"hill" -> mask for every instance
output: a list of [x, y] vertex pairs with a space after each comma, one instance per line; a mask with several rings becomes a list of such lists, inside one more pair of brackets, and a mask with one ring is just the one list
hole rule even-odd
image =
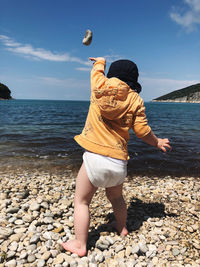
[[11, 92], [9, 88], [5, 85], [1, 83], [0, 84], [0, 100], [4, 100], [7, 99], [5, 100], [12, 99], [11, 94]]
[[170, 102], [187, 102], [196, 103], [200, 103], [200, 83], [194, 85], [192, 85], [182, 89], [176, 90], [172, 92], [162, 96], [155, 99], [153, 99], [153, 101]]

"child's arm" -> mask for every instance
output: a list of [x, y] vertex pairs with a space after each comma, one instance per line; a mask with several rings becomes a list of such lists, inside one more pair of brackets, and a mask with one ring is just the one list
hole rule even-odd
[[[93, 67], [91, 71], [91, 86], [92, 90], [97, 89], [104, 87], [105, 83], [107, 79], [104, 72], [105, 71], [106, 61], [103, 57], [99, 57], [95, 58], [91, 57], [89, 59], [92, 61], [94, 61]], [[97, 94], [100, 92], [95, 92], [96, 97], [100, 96]]]
[[136, 102], [137, 100], [138, 108], [138, 109], [136, 113], [135, 114], [135, 118], [133, 122], [133, 129], [137, 137], [144, 141], [146, 143], [152, 146], [156, 147], [160, 149], [164, 152], [167, 152], [166, 148], [170, 149], [171, 151], [171, 148], [169, 140], [167, 138], [165, 139], [158, 138], [153, 132], [148, 124], [147, 117], [146, 119], [145, 109], [143, 101], [138, 94], [138, 98], [134, 101]]
[[167, 152], [166, 148], [170, 149], [171, 151], [171, 148], [169, 140], [166, 137], [165, 139], [157, 138], [155, 134], [151, 130], [147, 135], [142, 138], [141, 139], [146, 143], [152, 146], [154, 146], [160, 149], [164, 152]]

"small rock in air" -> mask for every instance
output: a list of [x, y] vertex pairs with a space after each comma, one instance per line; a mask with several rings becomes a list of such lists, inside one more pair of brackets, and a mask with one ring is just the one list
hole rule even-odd
[[82, 41], [83, 44], [87, 46], [91, 44], [92, 40], [92, 31], [90, 30], [86, 30], [85, 35]]

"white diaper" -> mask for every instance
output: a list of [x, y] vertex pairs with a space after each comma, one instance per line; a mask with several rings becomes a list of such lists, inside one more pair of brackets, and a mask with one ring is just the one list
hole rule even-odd
[[120, 184], [123, 183], [125, 178], [127, 174], [127, 160], [122, 160], [104, 156], [99, 154], [97, 154], [87, 151], [85, 151], [83, 155], [83, 159], [87, 174], [90, 181], [95, 187], [112, 187]]

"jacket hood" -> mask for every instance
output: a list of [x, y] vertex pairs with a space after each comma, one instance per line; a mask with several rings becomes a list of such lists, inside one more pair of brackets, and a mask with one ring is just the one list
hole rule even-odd
[[94, 89], [95, 96], [96, 98], [96, 102], [100, 110], [103, 117], [110, 120], [121, 118], [127, 111], [129, 107], [129, 101], [126, 101], [129, 94], [138, 94], [132, 90], [128, 84], [124, 82], [117, 78], [112, 77], [114, 78], [107, 79], [104, 86], [100, 88]]

